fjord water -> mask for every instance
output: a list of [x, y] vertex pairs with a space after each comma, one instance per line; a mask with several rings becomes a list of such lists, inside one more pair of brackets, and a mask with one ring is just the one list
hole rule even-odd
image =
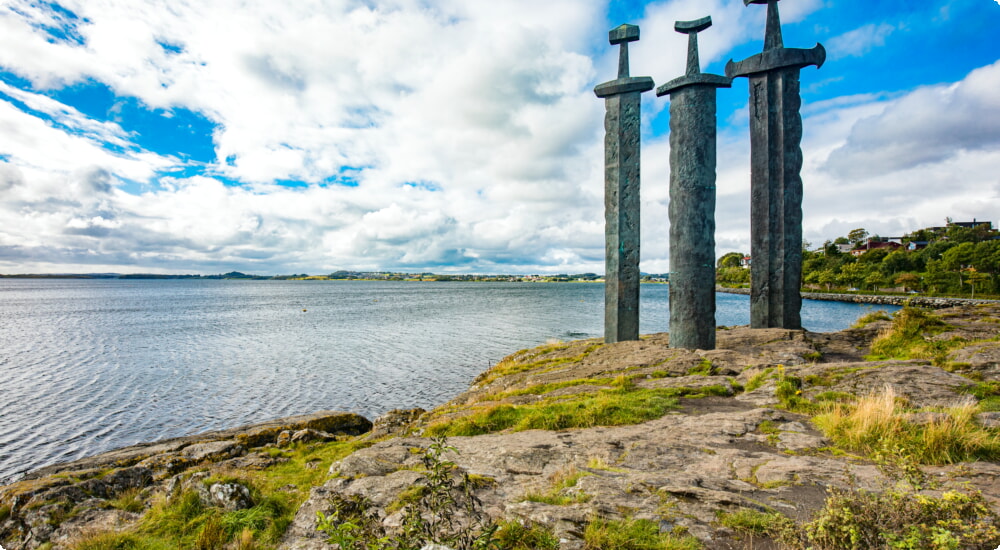
[[[0, 481], [28, 470], [132, 444], [326, 409], [352, 411], [373, 418], [392, 408], [432, 407], [463, 391], [476, 375], [513, 351], [549, 342], [602, 336], [603, 284], [465, 283], [191, 280], [68, 280], [0, 279]], [[844, 328], [869, 309], [856, 304], [806, 301], [803, 308], [803, 324], [812, 331], [832, 331]], [[642, 285], [641, 332], [648, 333], [668, 330], [667, 285]], [[748, 296], [718, 294], [717, 323], [725, 326], [749, 323]]]

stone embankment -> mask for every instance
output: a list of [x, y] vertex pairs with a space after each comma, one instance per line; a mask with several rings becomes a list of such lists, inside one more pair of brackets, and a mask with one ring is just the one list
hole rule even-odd
[[[583, 550], [588, 527], [596, 520], [644, 520], [664, 533], [698, 539], [685, 548], [725, 549], [780, 548], [765, 534], [750, 536], [719, 521], [726, 514], [742, 511], [776, 512], [801, 524], [823, 507], [832, 488], [883, 490], [896, 485], [867, 455], [837, 446], [802, 407], [789, 407], [788, 382], [796, 381], [795, 399], [802, 403], [843, 402], [890, 387], [915, 425], [938, 417], [946, 407], [971, 400], [969, 386], [1000, 384], [1000, 303], [938, 310], [936, 326], [924, 341], [948, 343], [934, 359], [867, 360], [873, 341], [893, 323], [887, 319], [835, 333], [739, 327], [718, 330], [716, 351], [670, 349], [668, 334], [653, 334], [638, 341], [604, 344], [598, 339], [555, 344], [515, 353], [481, 375], [467, 391], [431, 411], [396, 411], [372, 424], [355, 415], [336, 413], [136, 447], [38, 471], [17, 484], [0, 488], [0, 543], [8, 550], [44, 548], [77, 550], [79, 537], [97, 532], [142, 533], [156, 531], [144, 523], [162, 502], [186, 490], [201, 500], [200, 508], [226, 518], [256, 497], [236, 480], [280, 473], [296, 448], [320, 476], [304, 487], [301, 479], [279, 481], [277, 490], [301, 493], [294, 519], [276, 538], [252, 529], [244, 536], [262, 548], [334, 550], [316, 512], [330, 518], [350, 498], [365, 501], [371, 516], [390, 532], [405, 523], [408, 507], [427, 491], [433, 474], [426, 462], [433, 434], [447, 434], [449, 471], [476, 480], [470, 488], [488, 520], [507, 519], [541, 527], [556, 536], [560, 550]], [[1000, 510], [1000, 464], [984, 460], [923, 468], [926, 473], [958, 488], [979, 490], [995, 511]], [[141, 505], [128, 512], [108, 503], [136, 488]], [[974, 423], [996, 434], [1000, 412], [977, 412]], [[191, 539], [204, 536], [210, 522], [193, 522]], [[614, 416], [631, 407], [644, 417], [626, 421]], [[983, 540], [983, 547], [994, 548], [1000, 540]], [[222, 547], [237, 548], [233, 538]]]
[[[911, 306], [938, 309], [954, 307], [965, 305], [988, 304], [996, 304], [1000, 301], [965, 298], [939, 297], [933, 297], [917, 295], [872, 295], [812, 292], [801, 293], [803, 299], [846, 302], [879, 305]], [[750, 288], [736, 288], [717, 286], [715, 291], [725, 293], [745, 295], [750, 295]]]

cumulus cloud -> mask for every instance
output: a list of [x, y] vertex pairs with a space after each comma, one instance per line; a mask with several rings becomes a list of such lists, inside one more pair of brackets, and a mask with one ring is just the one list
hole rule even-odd
[[849, 96], [811, 106], [805, 119], [803, 178], [806, 186], [804, 207], [807, 238], [816, 244], [860, 226], [876, 234], [895, 236], [927, 226], [942, 225], [946, 216], [958, 219], [983, 218], [1000, 208], [1000, 132], [992, 122], [1000, 115], [1000, 101], [993, 92], [1000, 83], [1000, 61], [975, 70], [954, 84], [923, 87], [904, 94]]
[[1000, 95], [995, 92], [1000, 85], [1000, 61], [974, 71], [956, 84], [924, 87], [886, 104], [881, 112], [857, 121], [843, 144], [831, 153], [823, 168], [846, 180], [878, 175], [948, 161], [968, 152], [993, 149], [1000, 143], [1000, 127], [994, 121], [1000, 119]]
[[[592, 185], [600, 175], [589, 161], [580, 164], [579, 151], [594, 144], [600, 128], [601, 104], [592, 94], [594, 71], [587, 50], [602, 30], [603, 3], [565, 0], [538, 5], [524, 0], [495, 3], [388, 1], [376, 3], [316, 0], [279, 6], [269, 2], [62, 1], [66, 13], [22, 2], [0, 14], [0, 63], [42, 90], [93, 80], [106, 84], [120, 97], [136, 97], [147, 109], [187, 108], [214, 121], [215, 163], [194, 179], [163, 176], [182, 165], [175, 159], [161, 159], [133, 145], [131, 135], [113, 122], [94, 121], [47, 97], [7, 86], [8, 95], [28, 108], [0, 103], [0, 122], [6, 117], [23, 137], [1, 143], [11, 170], [30, 167], [47, 189], [11, 202], [49, 213], [25, 230], [51, 235], [56, 243], [104, 250], [133, 247], [192, 262], [241, 260], [241, 265], [273, 270], [334, 267], [381, 267], [455, 264], [466, 271], [489, 265], [494, 255], [513, 257], [512, 246], [535, 240], [530, 252], [520, 255], [525, 265], [537, 264], [550, 246], [565, 248], [568, 242], [537, 243], [540, 231], [559, 238], [559, 227], [590, 223], [588, 216], [601, 214]], [[112, 192], [128, 181], [156, 181], [142, 193]], [[105, 201], [83, 213], [85, 191], [106, 193]], [[313, 184], [307, 189], [286, 188], [273, 182], [291, 180]], [[505, 228], [506, 242], [485, 231], [491, 225]], [[39, 198], [47, 193], [62, 197], [62, 209]], [[228, 185], [211, 177], [213, 173], [242, 185]], [[109, 145], [128, 154], [108, 155]], [[576, 232], [563, 238], [578, 245]]]

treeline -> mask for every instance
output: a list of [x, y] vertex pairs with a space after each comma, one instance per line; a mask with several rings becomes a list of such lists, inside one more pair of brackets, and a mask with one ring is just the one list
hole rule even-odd
[[[897, 240], [869, 235], [864, 228], [856, 229], [814, 250], [809, 250], [807, 242], [803, 251], [803, 281], [805, 289], [830, 291], [849, 290], [919, 292], [948, 295], [974, 296], [978, 294], [1000, 294], [1000, 233], [987, 224], [950, 224], [945, 227], [925, 228], [908, 234]], [[749, 284], [750, 270], [740, 267], [741, 253], [728, 253], [718, 261], [717, 280], [720, 284]]]

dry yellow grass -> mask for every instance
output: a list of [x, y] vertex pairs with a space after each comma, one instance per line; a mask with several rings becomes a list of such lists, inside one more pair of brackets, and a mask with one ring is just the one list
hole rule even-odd
[[974, 416], [978, 411], [976, 403], [965, 401], [943, 411], [946, 415], [920, 423], [911, 422], [900, 405], [898, 397], [889, 385], [883, 391], [862, 397], [853, 405], [838, 404], [831, 412], [816, 416], [813, 421], [841, 447], [868, 454], [887, 449], [901, 448], [921, 464], [945, 464], [977, 459], [994, 460], [1000, 457], [1000, 434], [983, 428], [974, 422]]

